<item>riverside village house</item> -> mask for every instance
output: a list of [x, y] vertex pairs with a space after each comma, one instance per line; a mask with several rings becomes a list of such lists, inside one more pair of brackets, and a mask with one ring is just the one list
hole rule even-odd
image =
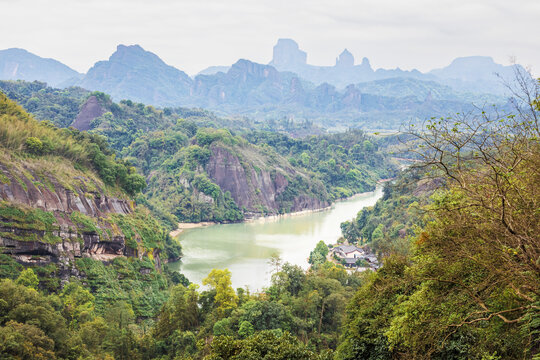
[[[365, 264], [370, 268], [377, 269], [379, 265], [377, 258], [374, 253], [366, 252], [365, 250], [354, 245], [342, 245], [335, 247], [331, 250], [336, 257], [340, 259], [345, 266], [351, 268], [358, 268], [360, 271], [358, 263], [362, 260], [361, 262]], [[361, 267], [367, 270], [366, 265]]]

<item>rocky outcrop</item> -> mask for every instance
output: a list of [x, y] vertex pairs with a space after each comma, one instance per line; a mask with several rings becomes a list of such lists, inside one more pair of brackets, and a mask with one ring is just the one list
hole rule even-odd
[[284, 203], [279, 195], [283, 193], [290, 184], [288, 178], [293, 178], [302, 175], [289, 168], [276, 168], [271, 171], [261, 168], [265, 165], [258, 166], [252, 161], [241, 161], [237, 154], [218, 144], [214, 144], [211, 148], [212, 153], [206, 167], [206, 171], [210, 177], [224, 192], [228, 191], [238, 206], [245, 209], [247, 217], [276, 214], [286, 211], [291, 212], [320, 209], [330, 205], [327, 201], [302, 193], [294, 196], [289, 206], [285, 209]]
[[87, 100], [82, 106], [76, 118], [71, 125], [73, 127], [79, 130], [84, 131], [92, 129], [91, 122], [96, 118], [103, 115], [106, 111], [101, 105], [96, 97], [97, 96], [90, 96]]
[[107, 262], [118, 256], [139, 256], [137, 249], [126, 245], [126, 238], [115, 223], [110, 220], [111, 215], [128, 215], [133, 212], [134, 204], [129, 200], [108, 195], [101, 183], [94, 179], [76, 175], [68, 186], [62, 184], [52, 173], [29, 166], [10, 166], [0, 163], [0, 248], [2, 252], [12, 255], [16, 260], [24, 264], [33, 264], [40, 265], [53, 262], [59, 264], [59, 269], [66, 276], [70, 276], [72, 260], [78, 257], [90, 257]]
[[28, 168], [24, 173], [11, 169], [0, 163], [0, 171], [6, 179], [0, 185], [0, 198], [11, 203], [20, 204], [49, 211], [68, 213], [76, 211], [92, 217], [98, 217], [104, 213], [117, 213], [126, 214], [131, 212], [131, 204], [126, 200], [107, 196], [92, 179], [80, 177], [74, 179], [80, 182], [80, 187], [69, 189], [60, 184], [54, 177], [41, 174], [39, 176]]

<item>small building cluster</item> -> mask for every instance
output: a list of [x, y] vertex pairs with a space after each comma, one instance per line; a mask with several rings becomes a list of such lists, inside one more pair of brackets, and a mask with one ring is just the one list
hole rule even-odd
[[349, 268], [354, 268], [358, 270], [366, 270], [368, 269], [377, 270], [380, 266], [376, 255], [365, 249], [358, 247], [354, 245], [340, 245], [332, 248], [331, 253], [332, 256], [346, 267]]

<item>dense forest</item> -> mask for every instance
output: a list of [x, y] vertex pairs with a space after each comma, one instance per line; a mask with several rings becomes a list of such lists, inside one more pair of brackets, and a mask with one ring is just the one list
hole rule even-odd
[[[452, 118], [429, 120], [422, 129], [410, 128], [417, 163], [385, 187], [383, 198], [373, 207], [360, 212], [354, 220], [341, 224], [346, 241], [373, 248], [384, 262], [377, 272], [349, 273], [342, 266], [321, 260], [307, 271], [272, 257], [272, 284], [258, 293], [232, 288], [230, 271], [213, 269], [203, 281], [204, 289], [168, 269], [164, 259], [178, 257], [182, 250], [160, 222], [162, 209], [151, 214], [145, 208], [159, 202], [158, 179], [189, 177], [189, 185], [210, 197], [220, 214], [245, 214], [225, 192], [208, 178], [204, 164], [213, 154], [242, 153], [255, 176], [269, 170], [261, 166], [270, 163], [274, 169], [290, 166], [301, 178], [303, 173], [311, 182], [288, 180], [290, 191], [325, 195], [329, 201], [369, 188], [377, 178], [391, 176], [376, 139], [357, 131], [296, 140], [287, 135], [253, 129], [240, 133], [184, 119], [136, 133], [123, 145], [111, 134], [57, 127], [49, 121], [38, 122], [8, 98], [0, 96], [1, 189], [29, 203], [17, 206], [6, 196], [0, 207], [2, 250], [0, 260], [0, 354], [7, 359], [477, 359], [537, 359], [540, 353], [540, 226], [540, 143], [538, 83], [517, 100], [516, 113], [497, 117], [458, 115]], [[39, 208], [37, 200], [49, 193], [74, 200], [59, 202], [58, 208], [50, 211]], [[281, 192], [284, 205], [298, 194]], [[117, 154], [107, 144], [107, 138], [116, 147]], [[323, 245], [313, 251], [327, 254]]]

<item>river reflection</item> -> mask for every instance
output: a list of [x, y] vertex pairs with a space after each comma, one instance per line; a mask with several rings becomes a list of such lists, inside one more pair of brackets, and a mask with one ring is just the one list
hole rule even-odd
[[214, 225], [206, 227], [186, 230], [179, 235], [184, 255], [182, 262], [170, 263], [171, 268], [182, 272], [190, 281], [200, 284], [202, 280], [214, 268], [222, 269], [227, 268], [231, 271], [233, 287], [247, 287], [251, 290], [259, 290], [269, 285], [270, 279], [270, 268], [268, 261], [271, 255], [277, 252], [283, 260], [307, 268], [309, 254], [320, 240], [332, 244], [341, 236], [340, 223], [355, 217], [358, 211], [364, 207], [371, 206], [382, 196], [382, 186], [378, 186], [375, 191], [361, 194], [342, 202], [337, 203], [327, 210], [299, 215], [257, 220], [249, 223]]

